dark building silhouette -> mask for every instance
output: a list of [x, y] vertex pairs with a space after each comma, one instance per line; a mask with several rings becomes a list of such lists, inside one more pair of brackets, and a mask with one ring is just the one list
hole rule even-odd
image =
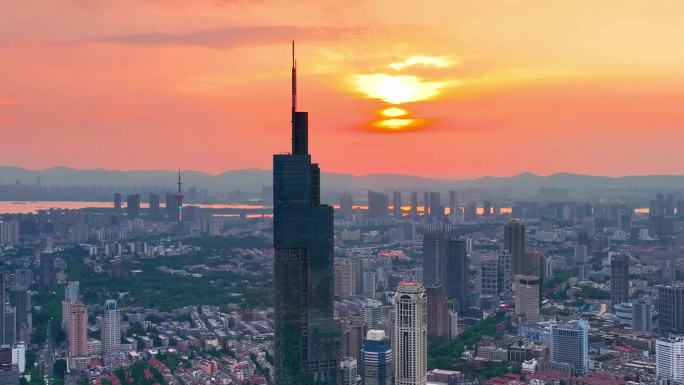
[[410, 198], [410, 205], [411, 207], [410, 212], [410, 216], [413, 217], [417, 217], [418, 213], [418, 196], [417, 192], [412, 192]]
[[132, 194], [127, 196], [127, 206], [126, 210], [127, 214], [127, 219], [131, 220], [140, 217], [140, 194]]
[[384, 218], [388, 217], [389, 211], [388, 207], [389, 205], [389, 195], [372, 191], [368, 191], [368, 218]]
[[467, 256], [465, 246], [465, 241], [451, 238], [449, 234], [443, 231], [426, 232], [423, 237], [423, 282], [426, 287], [432, 285], [442, 285], [442, 289], [445, 297], [452, 299], [456, 302], [456, 308], [459, 310], [463, 308], [468, 292], [468, 277]]
[[320, 204], [320, 171], [318, 165], [311, 162], [311, 157], [308, 152], [308, 113], [296, 111], [296, 69], [293, 58], [292, 82], [292, 154], [274, 154], [273, 161], [274, 214], [274, 365], [274, 385], [333, 385], [337, 383], [340, 348], [340, 326], [334, 320], [333, 299], [333, 207]]
[[43, 253], [40, 259], [41, 281], [41, 285], [44, 290], [50, 290], [54, 287], [56, 283], [55, 260], [55, 255], [51, 253]]
[[114, 208], [116, 213], [120, 213], [121, 212], [122, 204], [122, 195], [119, 193], [115, 193], [114, 196]]
[[433, 220], [441, 220], [444, 215], [444, 208], [441, 203], [440, 192], [431, 192], [429, 195], [429, 208], [430, 218]]
[[400, 191], [394, 191], [393, 194], [393, 216], [398, 219], [401, 219], [402, 215], [401, 204], [402, 204], [401, 193]]
[[453, 190], [449, 191], [449, 209], [450, 215], [454, 215], [458, 210], [458, 192]]
[[491, 201], [484, 201], [483, 204], [483, 215], [484, 217], [488, 217], [491, 216], [492, 210], [492, 205]]
[[165, 197], [165, 208], [166, 214], [172, 221], [176, 220], [178, 212], [179, 204], [174, 194], [167, 193]]
[[160, 198], [158, 194], [150, 193], [149, 196], [149, 212], [151, 217], [154, 218], [158, 218], [160, 215]]
[[444, 291], [442, 285], [426, 285], [425, 289], [427, 300], [427, 338], [429, 343], [439, 342], [448, 338], [448, 307]]
[[679, 334], [684, 333], [684, 283], [678, 282], [671, 285], [666, 285], [658, 286], [658, 295], [657, 302], [659, 327], [661, 334], [665, 335], [669, 333]]
[[526, 266], [525, 259], [525, 233], [526, 227], [520, 220], [514, 219], [504, 225], [504, 249], [511, 254], [513, 275], [524, 275], [528, 274], [528, 270], [532, 269], [532, 266]]
[[629, 265], [629, 257], [621, 254], [619, 255], [615, 255], [611, 257], [610, 268], [611, 273], [610, 277], [611, 295], [611, 308], [614, 308], [618, 304], [628, 302], [629, 298], [629, 273], [628, 269]]
[[353, 218], [353, 202], [351, 193], [347, 192], [343, 192], [340, 198], [340, 211], [339, 209], [341, 219], [347, 221], [351, 221]]
[[447, 249], [447, 261], [446, 265], [447, 277], [445, 287], [446, 296], [455, 301], [455, 307], [457, 311], [461, 311], [466, 308], [465, 303], [468, 295], [469, 281], [469, 277], [466, 248], [464, 240], [454, 239], [449, 239]]

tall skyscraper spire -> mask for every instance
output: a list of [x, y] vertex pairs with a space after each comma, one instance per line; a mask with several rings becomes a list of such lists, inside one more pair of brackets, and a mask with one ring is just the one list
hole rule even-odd
[[296, 65], [293, 43], [292, 78], [292, 153], [273, 155], [274, 235], [274, 385], [336, 385], [340, 352], [340, 327], [334, 320], [333, 292], [333, 207], [320, 204], [320, 171], [317, 164], [311, 162], [307, 144], [308, 128], [308, 114], [296, 110]]
[[178, 183], [177, 181], [178, 187], [178, 193], [181, 193], [182, 191], [181, 171], [179, 167], [178, 172]]
[[177, 220], [179, 223], [182, 222], [183, 216], [183, 202], [184, 194], [182, 193], [182, 189], [181, 172], [179, 167], [178, 176], [178, 190], [176, 194], [175, 195], [176, 201], [178, 208], [177, 216]]
[[308, 154], [308, 112], [297, 112], [297, 73], [295, 53], [295, 43], [293, 40], [292, 45], [292, 115], [292, 154], [297, 155], [304, 155]]

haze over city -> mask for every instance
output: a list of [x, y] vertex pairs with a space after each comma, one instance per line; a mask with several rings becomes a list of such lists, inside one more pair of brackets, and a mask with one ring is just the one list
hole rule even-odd
[[189, 169], [214, 173], [243, 168], [270, 168], [269, 154], [288, 150], [288, 109], [286, 105], [290, 39], [299, 41], [300, 69], [309, 75], [300, 80], [300, 105], [311, 111], [311, 149], [329, 173], [401, 173], [435, 177], [511, 176], [526, 171], [541, 174], [571, 172], [595, 175], [682, 174], [684, 163], [678, 151], [684, 139], [683, 82], [684, 55], [679, 47], [684, 31], [679, 19], [682, 2], [594, 1], [553, 2], [540, 7], [537, 1], [495, 2], [438, 1], [419, 8], [413, 2], [361, 1], [350, 4], [331, 1], [118, 1], [114, 2], [31, 0], [3, 2], [0, 18], [0, 127], [3, 133], [1, 163], [39, 169], [60, 165], [84, 169]]

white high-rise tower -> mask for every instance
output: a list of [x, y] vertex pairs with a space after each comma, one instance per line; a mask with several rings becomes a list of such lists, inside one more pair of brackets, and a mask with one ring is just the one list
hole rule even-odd
[[121, 320], [120, 311], [115, 300], [107, 300], [104, 307], [104, 311], [101, 328], [101, 339], [103, 351], [105, 354], [110, 352], [119, 350], [121, 338]]
[[424, 287], [418, 283], [410, 282], [400, 282], [395, 296], [396, 302], [396, 319], [394, 344], [395, 348], [395, 380], [397, 385], [427, 385], [427, 298]]

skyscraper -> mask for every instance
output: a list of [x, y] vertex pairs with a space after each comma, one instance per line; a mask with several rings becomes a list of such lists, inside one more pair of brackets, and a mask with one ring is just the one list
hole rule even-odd
[[273, 158], [274, 214], [274, 363], [274, 384], [279, 385], [333, 385], [337, 383], [338, 372], [340, 328], [333, 318], [333, 207], [320, 204], [320, 171], [318, 165], [311, 162], [311, 157], [308, 152], [308, 113], [296, 111], [296, 67], [293, 56], [292, 79], [292, 154], [276, 154]]
[[467, 256], [465, 246], [465, 241], [451, 238], [446, 232], [441, 231], [425, 232], [423, 239], [423, 283], [426, 285], [442, 284], [445, 296], [455, 300], [459, 310], [463, 308], [468, 292], [468, 286], [469, 280], [468, 275]]
[[444, 292], [442, 285], [427, 285], [425, 289], [427, 301], [427, 338], [430, 343], [439, 342], [447, 339], [449, 330], [448, 319], [448, 307]]
[[177, 212], [175, 218], [178, 223], [181, 223], [183, 220], [183, 203], [184, 195], [182, 191], [181, 171], [179, 168], [178, 173], [178, 179], [177, 186], [178, 184], [178, 189], [174, 196], [175, 199]]
[[115, 300], [107, 300], [104, 306], [104, 310], [101, 327], [101, 340], [103, 352], [104, 354], [114, 351], [118, 351], [119, 349], [121, 338], [121, 318], [120, 311]]
[[514, 279], [515, 305], [515, 314], [520, 322], [538, 322], [540, 319], [540, 303], [539, 299], [540, 295], [540, 281], [538, 276], [517, 275]]
[[114, 196], [114, 207], [115, 213], [119, 214], [121, 212], [122, 204], [122, 195], [119, 193], [115, 193]]
[[150, 217], [154, 218], [158, 218], [160, 214], [160, 198], [158, 194], [150, 193], [149, 196], [149, 209]]
[[68, 335], [69, 357], [74, 358], [87, 357], [87, 325], [88, 317], [86, 305], [79, 301], [77, 301], [71, 305], [70, 310], [69, 331]]
[[684, 333], [684, 283], [680, 282], [676, 282], [671, 285], [664, 286], [658, 286], [658, 297], [657, 302], [660, 332], [664, 334], [667, 333], [675, 333], [679, 334]]
[[132, 194], [127, 196], [127, 209], [126, 207], [127, 215], [127, 219], [131, 220], [140, 217], [140, 194]]
[[411, 193], [410, 198], [410, 205], [411, 207], [410, 216], [414, 218], [418, 216], [418, 195], [415, 191]]
[[356, 295], [356, 286], [357, 281], [355, 264], [356, 262], [347, 258], [336, 258], [334, 262], [334, 295], [340, 297], [348, 297]]
[[446, 283], [445, 277], [447, 270], [447, 256], [449, 235], [439, 230], [434, 232], [426, 232], [423, 236], [423, 284], [429, 285]]
[[610, 278], [611, 294], [611, 307], [613, 308], [618, 304], [628, 302], [629, 298], [629, 271], [628, 273], [629, 260], [628, 256], [619, 254], [611, 256], [610, 268], [611, 274]]
[[464, 240], [456, 239], [450, 239], [447, 248], [447, 254], [446, 273], [447, 275], [445, 287], [446, 296], [456, 302], [455, 308], [460, 311], [466, 307], [466, 299], [468, 295], [469, 283], [469, 275], [466, 248]]
[[386, 218], [389, 213], [388, 209], [389, 205], [389, 199], [388, 195], [372, 191], [368, 191], [368, 218]]
[[656, 355], [656, 374], [659, 379], [671, 382], [676, 382], [678, 383], [684, 380], [684, 360], [681, 358], [684, 357], [684, 338], [679, 336], [667, 339], [660, 339], [656, 341], [655, 349]]
[[353, 206], [352, 195], [348, 192], [344, 192], [340, 198], [340, 209], [341, 219], [347, 221], [351, 221], [353, 218]]
[[393, 194], [393, 216], [397, 219], [401, 219], [402, 215], [401, 204], [402, 206], [401, 192], [399, 191], [394, 191]]
[[523, 274], [530, 274], [527, 272], [528, 266], [525, 266], [525, 225], [519, 220], [513, 219], [504, 226], [504, 249], [511, 254], [512, 264], [512, 272], [514, 275]]
[[340, 376], [341, 376], [339, 384], [342, 385], [359, 385], [361, 382], [361, 377], [358, 373], [358, 363], [356, 359], [352, 357], [343, 357], [340, 362]]
[[553, 362], [572, 364], [574, 368], [574, 375], [585, 375], [588, 369], [588, 341], [589, 325], [587, 320], [573, 320], [567, 325], [552, 324], [550, 330], [550, 357]]
[[427, 300], [425, 290], [419, 283], [411, 282], [400, 282], [395, 295], [396, 304], [395, 339], [395, 380], [396, 385], [427, 385]]
[[16, 330], [17, 340], [20, 341], [28, 342], [29, 337], [28, 332], [31, 328], [32, 315], [31, 312], [32, 307], [31, 304], [31, 297], [27, 286], [17, 285], [11, 286], [9, 291], [10, 297], [10, 304], [16, 308]]
[[363, 343], [362, 352], [363, 374], [362, 376], [364, 385], [392, 385], [393, 367], [393, 357], [390, 338], [385, 335], [385, 330], [369, 330]]

